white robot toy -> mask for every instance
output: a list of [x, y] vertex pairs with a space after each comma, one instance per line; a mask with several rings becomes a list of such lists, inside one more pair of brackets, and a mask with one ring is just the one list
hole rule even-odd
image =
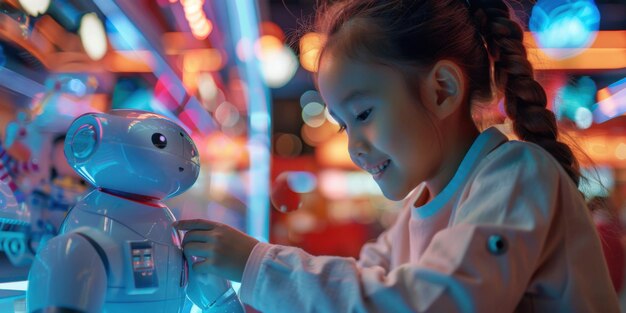
[[63, 223], [59, 235], [50, 240], [37, 254], [29, 275], [27, 302], [28, 312], [104, 312], [108, 313], [145, 312], [177, 313], [182, 310], [186, 293], [190, 300], [207, 312], [244, 312], [243, 308], [229, 282], [215, 276], [188, 275], [191, 268], [183, 256], [178, 232], [171, 226], [175, 219], [168, 207], [162, 203], [163, 199], [181, 194], [197, 180], [200, 165], [197, 148], [183, 128], [163, 116], [148, 112], [135, 110], [113, 110], [108, 113], [87, 113], [77, 118], [68, 129], [65, 144], [65, 156], [75, 171], [96, 188], [87, 194], [71, 209]]

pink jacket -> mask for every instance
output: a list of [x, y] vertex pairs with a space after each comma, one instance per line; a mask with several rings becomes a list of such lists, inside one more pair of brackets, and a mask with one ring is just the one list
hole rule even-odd
[[619, 312], [617, 297], [611, 285], [598, 238], [582, 196], [560, 165], [544, 149], [530, 143], [509, 140], [494, 127], [482, 133], [473, 144], [452, 179], [442, 192], [429, 202], [424, 204], [426, 189], [421, 184], [407, 197], [405, 208], [394, 225], [380, 236], [376, 242], [365, 245], [359, 259], [326, 256], [314, 257], [297, 248], [260, 243], [255, 246], [245, 268], [240, 294], [242, 301], [263, 312], [558, 312]]

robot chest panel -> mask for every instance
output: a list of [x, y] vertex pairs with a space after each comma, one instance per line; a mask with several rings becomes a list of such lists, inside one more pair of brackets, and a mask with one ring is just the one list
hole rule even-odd
[[125, 303], [124, 309], [133, 307], [127, 303], [136, 303], [142, 311], [151, 306], [150, 312], [178, 312], [177, 308], [181, 308], [184, 301], [184, 289], [186, 281], [185, 263], [181, 251], [175, 246], [170, 246], [145, 240], [130, 240], [122, 243], [123, 257], [123, 285], [118, 287], [109, 285], [107, 293], [107, 312], [121, 312], [122, 308], [115, 307], [121, 303]]
[[136, 241], [127, 241], [124, 248], [125, 252], [126, 286], [129, 294], [153, 294], [161, 291], [169, 293], [185, 287], [186, 281], [185, 264], [182, 253], [178, 247], [171, 245], [166, 245], [144, 240], [138, 240]]

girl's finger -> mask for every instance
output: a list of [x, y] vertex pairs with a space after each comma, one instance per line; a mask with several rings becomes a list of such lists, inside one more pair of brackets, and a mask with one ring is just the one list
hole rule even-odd
[[213, 274], [213, 260], [211, 259], [205, 259], [205, 260], [193, 263], [192, 266], [192, 270], [197, 273], [206, 274]]
[[183, 252], [187, 258], [195, 257], [210, 258], [215, 255], [214, 251], [214, 245], [210, 244], [198, 242], [191, 242], [183, 245]]
[[214, 241], [211, 235], [211, 231], [201, 230], [196, 230], [192, 231], [188, 231], [184, 236], [182, 244], [185, 245], [186, 243], [193, 242], [210, 242], [210, 243], [214, 242]]
[[211, 230], [221, 225], [220, 223], [202, 219], [193, 219], [191, 220], [182, 220], [174, 222], [172, 226], [179, 230]]

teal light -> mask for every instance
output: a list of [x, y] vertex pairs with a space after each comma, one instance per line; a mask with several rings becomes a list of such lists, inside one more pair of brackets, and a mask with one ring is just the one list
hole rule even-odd
[[593, 121], [593, 110], [597, 89], [595, 82], [589, 76], [582, 76], [577, 82], [568, 84], [560, 88], [557, 92], [554, 102], [554, 110], [558, 119], [561, 120], [566, 118], [574, 122], [578, 128], [583, 129], [590, 127]]

